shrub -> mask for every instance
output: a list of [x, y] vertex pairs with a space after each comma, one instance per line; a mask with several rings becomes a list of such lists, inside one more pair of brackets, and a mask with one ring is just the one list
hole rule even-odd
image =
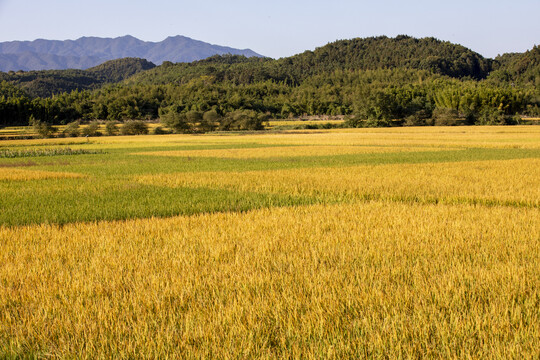
[[143, 121], [139, 120], [130, 120], [126, 122], [125, 122], [121, 129], [121, 134], [124, 135], [145, 135], [149, 133], [148, 125]]
[[163, 111], [160, 110], [161, 121], [163, 125], [169, 128], [175, 133], [188, 133], [191, 131], [191, 127], [190, 127], [185, 114], [178, 112], [175, 108], [170, 108]]
[[47, 138], [52, 137], [53, 133], [55, 130], [55, 128], [49, 124], [45, 122], [43, 122], [37, 119], [32, 115], [31, 114], [29, 121], [30, 124], [39, 137], [43, 138]]
[[170, 131], [168, 131], [159, 126], [157, 127], [153, 130], [153, 134], [156, 135], [170, 134]]
[[80, 125], [79, 121], [74, 121], [69, 123], [68, 123], [63, 133], [67, 136], [72, 137], [76, 137], [80, 136]]
[[97, 131], [99, 130], [99, 122], [97, 121], [92, 121], [87, 127], [83, 128], [82, 133], [83, 136], [89, 136], [91, 137], [96, 136], [100, 136], [102, 135], [101, 132]]
[[437, 109], [433, 111], [433, 115], [434, 125], [439, 126], [454, 126], [459, 124], [463, 120], [458, 111], [453, 109]]
[[105, 125], [105, 130], [107, 135], [112, 136], [117, 135], [119, 131], [117, 124], [117, 122], [113, 120], [109, 120], [111, 121], [107, 121]]
[[236, 110], [226, 115], [221, 121], [219, 126], [220, 130], [264, 130], [264, 122], [268, 122], [269, 116], [265, 114], [258, 113], [252, 110]]

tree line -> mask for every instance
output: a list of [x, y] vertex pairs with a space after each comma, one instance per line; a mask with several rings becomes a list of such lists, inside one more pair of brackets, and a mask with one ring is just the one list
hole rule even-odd
[[54, 93], [49, 96], [32, 96], [21, 86], [24, 82], [10, 80], [8, 75], [0, 84], [0, 126], [27, 125], [31, 118], [47, 124], [67, 124], [76, 121], [108, 120], [117, 121], [161, 119], [165, 127], [176, 132], [202, 132], [216, 130], [239, 130], [260, 129], [268, 118], [288, 118], [312, 115], [347, 115], [347, 126], [442, 125], [465, 124], [517, 124], [521, 116], [540, 116], [540, 93], [538, 85], [540, 62], [540, 50], [536, 47], [523, 54], [510, 54], [491, 61], [460, 46], [432, 39], [416, 39], [408, 37], [389, 38], [381, 37], [336, 42], [310, 52], [279, 60], [226, 55], [195, 62], [178, 64], [167, 63], [143, 70], [139, 62], [134, 72], [126, 61], [114, 81], [107, 83], [103, 79], [114, 76], [115, 70], [109, 65], [92, 72], [102, 72], [98, 86]]

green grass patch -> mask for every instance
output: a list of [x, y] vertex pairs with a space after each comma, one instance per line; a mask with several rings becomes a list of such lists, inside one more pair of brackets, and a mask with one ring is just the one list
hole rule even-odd
[[227, 159], [221, 158], [133, 155], [129, 153], [117, 152], [113, 154], [99, 154], [80, 157], [67, 157], [58, 158], [56, 163], [44, 160], [33, 159], [37, 169], [53, 171], [67, 171], [99, 176], [122, 176], [142, 174], [211, 171], [249, 171], [323, 167], [336, 167], [362, 165], [456, 162], [490, 160], [506, 160], [524, 158], [540, 158], [540, 149], [506, 149], [472, 148], [461, 150], [413, 152], [379, 153], [368, 153], [326, 156], [270, 158]]
[[60, 224], [83, 221], [116, 220], [136, 218], [159, 217], [215, 212], [239, 212], [266, 207], [311, 204], [317, 200], [304, 197], [237, 192], [218, 189], [194, 188], [172, 188], [139, 184], [125, 181], [86, 179], [54, 179], [50, 180], [26, 181], [22, 187], [20, 182], [0, 182], [0, 224], [10, 226], [43, 223], [55, 223]]

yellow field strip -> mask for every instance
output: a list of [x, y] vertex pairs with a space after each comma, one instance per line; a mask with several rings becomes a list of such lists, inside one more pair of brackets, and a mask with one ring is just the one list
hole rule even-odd
[[35, 170], [30, 170], [17, 168], [5, 167], [0, 167], [0, 181], [16, 181], [37, 180], [44, 179], [67, 178], [78, 178], [85, 176], [80, 174], [75, 173], [63, 172], [58, 172]]
[[116, 147], [146, 147], [203, 145], [236, 144], [254, 143], [270, 145], [274, 145], [347, 146], [395, 146], [402, 147], [406, 146], [421, 147], [455, 147], [466, 148], [470, 147], [535, 148], [540, 148], [540, 126], [516, 126], [508, 127], [488, 126], [468, 127], [415, 127], [380, 129], [349, 129], [289, 131], [281, 133], [271, 133], [263, 132], [251, 133], [247, 136], [234, 136], [229, 134], [183, 135], [115, 136], [111, 137], [105, 136], [97, 138], [80, 138], [46, 139], [2, 141], [0, 146], [4, 147], [25, 145], [32, 146], [50, 146], [79, 143], [84, 144], [89, 141], [85, 146], [100, 146], [104, 145]]
[[536, 149], [540, 148], [540, 131], [533, 126], [529, 126], [529, 132], [519, 131], [511, 132], [507, 130], [498, 132], [496, 128], [489, 132], [483, 133], [474, 128], [471, 132], [467, 129], [446, 129], [437, 131], [431, 129], [423, 130], [405, 129], [400, 131], [391, 129], [378, 130], [374, 129], [348, 129], [330, 130], [326, 132], [320, 131], [313, 131], [301, 133], [294, 131], [283, 134], [261, 136], [250, 138], [264, 144], [276, 144], [285, 143], [291, 145], [329, 145], [352, 146], [358, 145], [367, 146], [391, 146], [402, 147], [406, 146], [421, 147], [439, 147], [446, 148], [450, 147], [469, 148], [473, 147], [486, 148], [529, 148]]
[[200, 187], [223, 188], [236, 190], [297, 195], [362, 198], [405, 199], [429, 201], [461, 202], [464, 198], [474, 201], [518, 202], [522, 205], [540, 206], [540, 159], [528, 159], [443, 163], [371, 165], [335, 168], [317, 168], [238, 172], [205, 172], [147, 175], [134, 177], [140, 183], [177, 187]]
[[336, 146], [294, 146], [254, 148], [220, 149], [196, 150], [164, 151], [134, 153], [134, 155], [165, 156], [188, 157], [201, 157], [234, 158], [239, 159], [246, 158], [266, 158], [320, 156], [373, 153], [387, 153], [410, 152], [433, 151], [442, 151], [453, 150], [448, 148], [431, 147], [391, 147], [369, 146]]

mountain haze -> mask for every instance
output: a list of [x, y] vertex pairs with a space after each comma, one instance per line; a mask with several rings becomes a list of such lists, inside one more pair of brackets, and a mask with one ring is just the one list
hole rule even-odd
[[237, 49], [207, 43], [182, 36], [169, 37], [160, 42], [148, 42], [140, 40], [132, 36], [126, 36], [115, 38], [83, 37], [76, 40], [48, 40], [40, 39], [32, 41], [13, 41], [0, 43], [0, 71], [58, 70], [71, 68], [76, 69], [87, 69], [98, 65], [106, 61], [122, 58], [142, 58], [159, 65], [165, 61], [176, 62], [190, 62], [206, 58], [213, 55], [221, 55], [225, 54], [242, 55], [249, 57], [256, 56], [262, 56], [249, 49]]

